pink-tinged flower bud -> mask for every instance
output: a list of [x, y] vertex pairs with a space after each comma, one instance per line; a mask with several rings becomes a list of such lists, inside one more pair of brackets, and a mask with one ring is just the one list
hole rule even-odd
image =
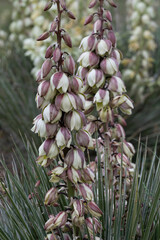
[[68, 128], [62, 127], [61, 127], [57, 133], [56, 136], [55, 140], [56, 139], [57, 146], [61, 148], [62, 149], [66, 147], [67, 147], [69, 148], [71, 143], [72, 137], [71, 138], [71, 133]]
[[85, 219], [84, 216], [79, 216], [74, 212], [76, 211], [74, 211], [71, 216], [73, 224], [78, 227], [79, 227], [84, 224]]
[[103, 213], [99, 207], [97, 206], [95, 202], [91, 201], [87, 203], [87, 208], [91, 215], [97, 218], [101, 217], [101, 216]]
[[48, 139], [44, 141], [39, 148], [39, 156], [46, 156], [51, 159], [56, 157], [58, 154], [58, 148], [55, 142], [56, 141], [52, 139]]
[[113, 47], [115, 47], [116, 43], [116, 38], [114, 33], [111, 29], [109, 32], [108, 30], [108, 38], [112, 43]]
[[89, 233], [93, 238], [95, 232], [96, 235], [98, 232], [100, 232], [100, 231], [102, 227], [99, 221], [95, 218], [93, 218], [93, 221], [91, 217], [90, 217], [85, 220]]
[[96, 132], [97, 126], [97, 124], [95, 122], [91, 121], [88, 123], [87, 122], [87, 126], [86, 124], [83, 129], [87, 131], [87, 133], [88, 131], [90, 135], [91, 135]]
[[45, 201], [44, 204], [47, 205], [54, 205], [58, 200], [58, 192], [57, 188], [52, 188], [46, 193], [45, 197]]
[[41, 182], [42, 181], [38, 180], [35, 185], [35, 188], [38, 188], [40, 186]]
[[125, 139], [125, 132], [123, 128], [120, 124], [116, 124], [115, 127], [116, 128], [111, 129], [112, 136], [113, 140], [114, 138], [120, 140], [121, 140], [121, 138]]
[[46, 32], [42, 34], [38, 37], [37, 41], [42, 41], [46, 39], [50, 36], [49, 32]]
[[116, 160], [121, 167], [121, 160], [122, 162], [123, 167], [127, 168], [125, 167], [129, 168], [128, 167], [132, 168], [132, 164], [127, 156], [124, 154], [118, 153], [120, 154], [116, 154], [115, 159], [116, 157]]
[[56, 90], [53, 91], [50, 85], [50, 82], [48, 81], [42, 81], [38, 87], [38, 93], [40, 97], [44, 97], [46, 101], [47, 99], [48, 101], [53, 99], [56, 94]]
[[56, 183], [60, 181], [62, 174], [63, 176], [65, 172], [65, 168], [58, 166], [60, 167], [56, 167], [52, 170], [51, 175], [50, 183], [51, 182]]
[[68, 33], [65, 32], [62, 36], [65, 43], [68, 47], [72, 48], [72, 42], [70, 37]]
[[41, 78], [45, 78], [50, 72], [52, 68], [53, 64], [51, 59], [46, 59], [42, 66], [41, 71]]
[[92, 0], [89, 5], [89, 8], [93, 8], [97, 3], [97, 0]]
[[88, 16], [85, 20], [85, 21], [84, 25], [86, 25], [92, 22], [93, 20], [93, 15]]
[[76, 140], [79, 146], [83, 147], [87, 147], [87, 148], [91, 149], [95, 148], [93, 146], [93, 140], [92, 138], [87, 131], [83, 130], [81, 130], [77, 133], [76, 134]]
[[96, 22], [94, 24], [94, 33], [96, 33], [101, 30], [102, 25], [102, 21], [100, 19], [96, 20]]
[[123, 147], [123, 151], [126, 156], [130, 158], [132, 158], [132, 157], [135, 153], [135, 151], [134, 146], [130, 143], [125, 141], [122, 143]]
[[114, 49], [111, 53], [111, 55], [110, 56], [117, 60], [117, 61], [119, 65], [122, 59], [123, 59], [123, 55], [120, 50], [116, 49]]
[[39, 134], [40, 137], [44, 137], [51, 138], [55, 136], [57, 129], [58, 125], [57, 127], [57, 124], [51, 124], [47, 123], [47, 125], [42, 119], [42, 114], [39, 115], [35, 118], [33, 124], [34, 122], [34, 125], [31, 130], [32, 131]]
[[85, 168], [81, 170], [82, 178], [83, 182], [88, 183], [90, 184], [94, 182], [95, 178], [95, 174], [91, 169], [87, 167], [88, 168]]
[[55, 100], [55, 105], [56, 105], [58, 109], [60, 109], [65, 112], [70, 112], [68, 111], [72, 110], [72, 104], [68, 95], [69, 94], [60, 94], [62, 95], [58, 95]]
[[85, 110], [85, 114], [87, 114], [91, 112], [93, 110], [94, 106], [93, 107], [93, 102], [91, 101], [86, 100], [86, 99], [83, 94], [78, 94], [78, 96], [79, 96], [81, 100], [83, 105], [83, 109]]
[[58, 22], [56, 20], [52, 22], [50, 27], [50, 31], [48, 32], [54, 32], [56, 29], [58, 25]]
[[64, 72], [71, 74], [69, 75], [74, 75], [75, 73], [75, 62], [72, 56], [68, 56], [64, 59], [63, 64], [63, 66], [62, 67]]
[[37, 72], [36, 77], [36, 82], [40, 82], [44, 79], [41, 78], [41, 69]]
[[117, 6], [114, 2], [113, 0], [108, 0], [108, 1], [111, 6], [116, 8]]
[[72, 110], [73, 109], [77, 109], [77, 107], [76, 96], [73, 94], [69, 93], [65, 93], [65, 94], [58, 95], [55, 100], [55, 104], [57, 108], [57, 109], [61, 109], [62, 111], [67, 113], [68, 112]]
[[76, 19], [76, 18], [72, 12], [68, 10], [67, 13], [68, 17], [74, 20]]
[[56, 64], [59, 60], [60, 60], [62, 52], [61, 54], [61, 51], [59, 47], [56, 47], [54, 51], [53, 52], [53, 59]]
[[83, 80], [84, 80], [86, 75], [87, 75], [88, 71], [88, 69], [81, 66], [79, 66], [77, 71], [77, 75]]
[[84, 199], [84, 200], [89, 201], [93, 201], [94, 198], [93, 193], [90, 187], [88, 187], [90, 186], [84, 183], [78, 185], [79, 191], [82, 196]]
[[106, 10], [105, 13], [105, 15], [108, 21], [109, 20], [111, 23], [112, 21], [112, 15], [110, 11], [108, 10]]
[[103, 60], [102, 61], [100, 64], [100, 66], [104, 73], [110, 76], [114, 75], [117, 71], [118, 73], [118, 63], [116, 59], [112, 58], [107, 58]]
[[45, 122], [47, 123], [49, 122], [54, 123], [60, 120], [60, 119], [62, 115], [62, 114], [61, 110], [57, 110], [57, 109], [54, 104], [50, 104], [44, 109], [43, 113], [43, 117]]
[[57, 238], [57, 235], [53, 234], [47, 234], [47, 238], [46, 236], [45, 240], [57, 240], [58, 236]]
[[58, 72], [54, 73], [51, 77], [50, 82], [52, 90], [55, 91], [56, 88], [60, 93], [66, 93], [68, 89], [69, 85], [69, 80], [66, 74], [62, 72]]
[[94, 103], [95, 101], [96, 105], [98, 111], [103, 108], [107, 106], [108, 105], [110, 100], [109, 91], [101, 89], [99, 89], [94, 98]]
[[47, 49], [45, 56], [45, 58], [51, 58], [53, 54], [53, 47], [51, 46], [50, 45]]
[[83, 84], [82, 80], [79, 78], [81, 77], [75, 76], [70, 78], [70, 82], [69, 85], [71, 90], [75, 93], [79, 93], [82, 88]]
[[45, 6], [44, 11], [46, 11], [50, 9], [52, 7], [53, 3], [52, 2], [48, 2]]
[[73, 208], [74, 210], [71, 217], [72, 217], [72, 222], [77, 226], [79, 226], [83, 224], [84, 222], [84, 205], [82, 200], [74, 200], [73, 204]]
[[132, 112], [132, 110], [134, 107], [132, 102], [127, 95], [123, 95], [121, 96], [116, 96], [112, 101], [113, 108], [114, 107], [120, 107], [120, 110], [124, 113], [128, 115], [130, 115]]
[[37, 106], [37, 108], [42, 108], [42, 109], [46, 107], [49, 103], [50, 102], [46, 100], [42, 97], [38, 95], [40, 94], [37, 94], [35, 99]]
[[60, 227], [65, 226], [65, 225], [67, 221], [67, 217], [68, 217], [67, 213], [62, 211], [63, 212], [59, 212], [55, 217], [51, 217], [45, 224], [45, 229], [46, 231], [50, 231], [58, 227]]
[[78, 170], [79, 169], [85, 168], [86, 167], [86, 163], [84, 153], [81, 149], [78, 148], [74, 149], [72, 148], [67, 154], [64, 161], [65, 161], [65, 162], [70, 169], [71, 166]]
[[67, 172], [68, 179], [73, 183], [75, 184], [79, 182], [80, 182], [81, 176], [80, 171], [78, 170], [76, 170], [72, 167], [68, 169]]
[[68, 216], [66, 212], [61, 212], [55, 216], [54, 221], [54, 226], [56, 227], [60, 227], [65, 226], [66, 222], [67, 222], [67, 218]]
[[66, 9], [66, 1], [64, 0], [60, 0], [60, 4], [63, 9]]
[[82, 66], [83, 67], [92, 67], [98, 65], [99, 61], [99, 57], [93, 52], [91, 52], [87, 51], [87, 52], [82, 53], [78, 60], [78, 61]]
[[45, 227], [44, 227], [46, 231], [52, 231], [50, 230], [54, 229], [54, 223], [53, 225], [54, 219], [56, 217], [52, 216], [51, 216], [47, 222], [45, 223]]
[[112, 42], [110, 40], [106, 40], [102, 39], [97, 43], [96, 49], [96, 53], [101, 56], [103, 56], [110, 53], [112, 49]]
[[79, 111], [72, 111], [68, 113], [67, 113], [64, 118], [64, 122], [65, 124], [71, 131], [74, 130], [78, 131], [81, 127], [82, 128], [83, 125], [85, 125], [86, 121], [84, 113]]
[[120, 115], [118, 115], [118, 122], [123, 126], [127, 126], [127, 124], [124, 118]]
[[114, 116], [112, 111], [111, 108], [106, 108], [108, 109], [101, 109], [100, 111], [100, 115], [99, 113], [101, 121], [104, 122], [113, 123], [113, 116]]
[[121, 111], [125, 114], [130, 115], [132, 113], [132, 109], [134, 108], [132, 101], [130, 100], [128, 96], [124, 96], [124, 102], [119, 106]]
[[96, 86], [98, 88], [104, 83], [105, 79], [105, 77], [102, 70], [94, 69], [91, 70], [91, 72], [90, 70], [86, 76], [86, 79], [89, 86], [92, 87]]
[[88, 36], [82, 39], [80, 46], [80, 49], [81, 47], [83, 51], [91, 51], [95, 50], [97, 42], [97, 40], [95, 36], [93, 35], [89, 35], [91, 36]]
[[126, 90], [124, 83], [121, 78], [114, 76], [109, 80], [108, 90], [109, 89], [111, 91], [116, 92], [121, 94], [127, 91]]

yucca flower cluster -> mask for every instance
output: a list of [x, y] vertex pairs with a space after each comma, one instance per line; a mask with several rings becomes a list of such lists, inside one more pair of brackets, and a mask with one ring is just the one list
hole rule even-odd
[[129, 49], [132, 54], [131, 59], [125, 60], [124, 63], [127, 63], [127, 69], [123, 72], [124, 79], [128, 81], [132, 81], [132, 89], [131, 94], [136, 96], [136, 102], [140, 101], [143, 102], [145, 98], [145, 94], [149, 91], [151, 87], [154, 83], [153, 78], [151, 75], [150, 71], [152, 68], [154, 60], [153, 61], [152, 55], [156, 48], [156, 44], [154, 36], [154, 33], [157, 27], [157, 25], [154, 20], [155, 18], [155, 11], [153, 6], [153, 1], [147, 0], [140, 1], [138, 0], [134, 0], [128, 4], [128, 11], [130, 12], [132, 11], [131, 17], [128, 25], [130, 25], [129, 30], [131, 31], [131, 35], [129, 39]]
[[[33, 63], [34, 67], [32, 70], [32, 74], [36, 77], [37, 72], [41, 66], [44, 60], [45, 50], [48, 45], [52, 43], [53, 40], [50, 38], [43, 42], [43, 44], [40, 42], [35, 42], [34, 38], [36, 38], [43, 32], [47, 31], [49, 25], [52, 20], [52, 13], [57, 11], [54, 4], [50, 10], [45, 12], [45, 16], [43, 13], [42, 15], [46, 2], [45, 0], [16, 0], [12, 2], [12, 21], [10, 25], [10, 33], [9, 40], [12, 42], [16, 41], [21, 43], [25, 51], [26, 56], [29, 56]], [[72, 33], [74, 26], [74, 32], [73, 36], [74, 36], [73, 42], [75, 46], [78, 46], [80, 40], [83, 33], [82, 27], [82, 22], [76, 22], [73, 27], [73, 23], [71, 21], [67, 22], [64, 18], [63, 22], [65, 29]], [[75, 12], [78, 16], [79, 3], [77, 1], [67, 0], [71, 10]], [[80, 25], [78, 27], [77, 23]]]
[[83, 129], [86, 123], [84, 112], [91, 108], [92, 101], [86, 100], [83, 94], [80, 93], [83, 83], [81, 79], [75, 75], [75, 63], [72, 56], [62, 50], [62, 42], [66, 45], [71, 48], [72, 44], [70, 36], [61, 25], [62, 21], [62, 14], [67, 14], [68, 19], [75, 19], [73, 13], [67, 8], [65, 0], [56, 0], [47, 3], [44, 10], [48, 11], [53, 5], [57, 7], [57, 14], [51, 24], [49, 30], [43, 33], [37, 40], [42, 41], [54, 36], [57, 36], [57, 41], [48, 47], [45, 56], [45, 60], [37, 75], [37, 81], [39, 84], [36, 98], [37, 106], [43, 112], [35, 118], [32, 130], [45, 140], [39, 148], [39, 155], [37, 162], [41, 165], [46, 167], [49, 165], [54, 166], [50, 174], [50, 180], [54, 186], [46, 193], [45, 200], [45, 204], [49, 206], [52, 205], [57, 206], [58, 202], [62, 195], [65, 197], [67, 204], [64, 208], [65, 210], [61, 211], [56, 215], [51, 215], [45, 225], [45, 229], [49, 234], [48, 239], [61, 239], [58, 231], [59, 227], [63, 233], [65, 239], [71, 239], [67, 233], [68, 231], [75, 240], [80, 234], [84, 237], [86, 236], [85, 227], [86, 224], [91, 238], [93, 239], [93, 232], [97, 235], [101, 228], [101, 224], [98, 219], [103, 214], [94, 201], [94, 197], [92, 189], [92, 183], [94, 182], [95, 174], [87, 163], [85, 155], [85, 149], [94, 149], [94, 142], [87, 130]]
[[100, 153], [102, 161], [102, 172], [105, 176], [106, 168], [110, 176], [109, 177], [114, 183], [116, 189], [118, 190], [121, 165], [122, 160], [123, 166], [122, 165], [124, 177], [126, 174], [128, 186], [131, 187], [134, 169], [134, 164], [130, 163], [135, 151], [133, 145], [125, 140], [125, 132], [123, 127], [127, 125], [124, 118], [121, 114], [125, 115], [129, 115], [132, 113], [133, 105], [132, 101], [126, 93], [126, 88], [121, 76], [119, 69], [119, 67], [122, 57], [121, 53], [116, 46], [116, 38], [112, 26], [112, 17], [111, 13], [107, 8], [108, 4], [116, 8], [116, 4], [112, 1], [108, 0], [92, 0], [89, 6], [91, 8], [98, 7], [98, 10], [86, 18], [85, 25], [86, 25], [94, 21], [93, 32], [82, 40], [80, 47], [83, 51], [78, 61], [80, 65], [78, 69], [78, 74], [84, 81], [83, 91], [87, 99], [93, 102], [92, 108], [87, 111], [88, 117], [88, 121], [85, 127], [91, 134], [98, 130], [97, 151]]

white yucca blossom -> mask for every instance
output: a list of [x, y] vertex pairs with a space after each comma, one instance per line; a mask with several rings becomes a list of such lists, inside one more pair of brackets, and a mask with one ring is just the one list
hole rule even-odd
[[127, 69], [123, 72], [123, 76], [126, 81], [132, 79], [133, 85], [132, 83], [131, 95], [133, 95], [137, 101], [143, 102], [145, 97], [144, 98], [146, 86], [151, 90], [151, 86], [154, 84], [153, 78], [150, 74], [150, 69], [152, 68], [154, 60], [153, 61], [152, 55], [156, 48], [157, 47], [154, 36], [154, 33], [158, 25], [155, 22], [155, 17], [154, 0], [149, 1], [147, 0], [136, 1], [138, 0], [130, 1], [132, 0], [127, 0], [127, 4], [128, 20], [127, 19], [128, 24], [128, 28], [131, 32], [131, 35], [129, 39], [129, 49], [132, 53], [132, 56], [127, 65]]

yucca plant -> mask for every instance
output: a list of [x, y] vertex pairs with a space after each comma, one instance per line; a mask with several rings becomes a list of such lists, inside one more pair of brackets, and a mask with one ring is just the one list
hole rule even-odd
[[3, 57], [2, 58], [0, 64], [0, 86], [1, 84], [0, 93], [0, 124], [1, 128], [5, 129], [10, 133], [19, 135], [19, 131], [25, 134], [29, 133], [27, 137], [35, 137], [30, 133], [31, 124], [33, 117], [38, 112], [35, 105], [35, 101], [34, 90], [36, 87], [35, 83], [32, 78], [33, 78], [30, 73], [31, 69], [32, 69], [32, 65], [29, 59], [24, 56], [24, 52], [18, 48], [11, 48], [10, 50], [6, 49], [1, 53]]
[[[94, 188], [95, 200], [99, 206], [103, 206], [104, 211], [102, 216], [103, 228], [100, 239], [126, 240], [130, 239], [153, 240], [159, 239], [160, 203], [160, 165], [158, 156], [156, 154], [157, 149], [155, 148], [150, 159], [150, 166], [148, 171], [146, 168], [146, 161], [148, 152], [147, 143], [144, 145], [139, 143], [136, 159], [136, 170], [134, 174], [132, 189], [128, 189], [128, 183], [126, 176], [122, 175], [122, 170], [119, 180], [120, 184], [119, 195], [119, 200], [116, 199], [117, 191], [113, 182], [109, 181], [108, 175], [106, 173], [104, 180], [101, 176], [101, 169], [99, 165], [98, 170], [98, 174], [96, 183]], [[13, 154], [13, 173], [10, 172], [4, 162], [2, 160], [5, 171], [5, 177], [2, 182], [0, 197], [0, 213], [1, 217], [0, 228], [0, 238], [3, 240], [11, 240], [9, 239], [21, 240], [26, 239], [31, 240], [33, 239], [44, 240], [46, 234], [44, 230], [44, 224], [47, 219], [49, 214], [58, 212], [59, 208], [44, 206], [44, 193], [51, 187], [51, 183], [49, 182], [46, 170], [40, 167], [34, 162], [37, 155], [37, 150], [34, 143], [27, 140], [24, 143], [26, 151], [27, 159], [23, 157], [24, 153], [20, 151], [17, 146]], [[130, 191], [130, 199], [127, 214], [125, 210], [125, 195], [128, 190]], [[60, 209], [64, 206], [59, 202]], [[122, 188], [122, 180], [125, 183]], [[100, 162], [100, 155], [97, 155]], [[126, 214], [126, 222], [124, 217]], [[101, 187], [105, 185], [105, 188]], [[110, 187], [110, 191], [107, 191]]]

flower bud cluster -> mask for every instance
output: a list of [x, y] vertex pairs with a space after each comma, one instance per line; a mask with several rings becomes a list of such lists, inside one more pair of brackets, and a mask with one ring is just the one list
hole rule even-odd
[[[108, 156], [109, 165], [112, 167], [114, 180], [113, 182], [117, 183], [120, 176], [121, 163], [120, 158], [124, 159], [122, 168], [123, 167], [124, 173], [127, 169], [127, 177], [131, 183], [133, 175], [130, 172], [134, 171], [134, 165], [130, 162], [135, 151], [133, 145], [125, 141], [125, 132], [123, 127], [127, 125], [124, 119], [121, 115], [129, 115], [132, 113], [133, 105], [132, 101], [126, 93], [126, 88], [121, 76], [119, 69], [119, 67], [122, 57], [121, 53], [116, 46], [116, 38], [112, 26], [112, 17], [111, 12], [107, 10], [104, 6], [105, 1], [100, 0], [98, 1], [94, 1], [97, 5], [99, 4], [98, 12], [94, 13], [87, 18], [85, 24], [87, 24], [95, 20], [92, 34], [84, 38], [81, 42], [80, 47], [83, 51], [78, 60], [80, 66], [77, 73], [84, 81], [84, 85], [82, 90], [88, 100], [92, 100], [93, 104], [92, 108], [85, 114], [90, 114], [88, 118], [88, 123], [85, 128], [89, 130], [92, 134], [97, 129], [99, 134], [98, 144], [98, 148], [101, 154], [102, 160], [104, 163], [106, 160], [106, 153]], [[116, 4], [112, 1], [107, 2], [114, 8]], [[90, 117], [93, 111], [94, 116]], [[105, 163], [102, 167], [105, 168]]]
[[[63, 206], [67, 209], [60, 212], [56, 215], [51, 215], [45, 225], [46, 232], [53, 232], [58, 238], [57, 228], [61, 228], [62, 232], [65, 232], [75, 228], [84, 228], [84, 224], [88, 213], [95, 217], [95, 221], [101, 225], [97, 219], [103, 214], [94, 201], [94, 197], [92, 189], [92, 183], [94, 182], [95, 174], [87, 164], [85, 156], [85, 149], [90, 149], [94, 148], [94, 142], [91, 136], [87, 130], [82, 128], [86, 125], [86, 118], [83, 112], [91, 108], [92, 101], [86, 99], [84, 95], [80, 91], [83, 83], [80, 77], [75, 74], [75, 63], [73, 57], [66, 52], [62, 51], [62, 43], [69, 47], [73, 46], [70, 36], [65, 30], [61, 28], [62, 16], [63, 13], [69, 12], [69, 17], [73, 19], [73, 14], [67, 9], [66, 0], [54, 0], [51, 4], [46, 6], [47, 10], [54, 4], [57, 8], [57, 15], [51, 24], [49, 30], [40, 35], [37, 40], [41, 42], [47, 39], [52, 34], [57, 35], [57, 42], [51, 45], [47, 48], [44, 61], [37, 75], [38, 86], [36, 99], [37, 107], [43, 112], [34, 119], [32, 131], [38, 134], [41, 138], [45, 138], [39, 149], [39, 155], [37, 162], [41, 165], [46, 167], [52, 163], [53, 168], [50, 173], [50, 181], [54, 185], [46, 194], [44, 203], [48, 206], [52, 205], [57, 206], [58, 202], [62, 195], [70, 202], [69, 206]], [[75, 232], [78, 232], [73, 230], [73, 237], [76, 237]], [[99, 231], [100, 227], [97, 227], [94, 232]], [[71, 215], [71, 221], [69, 217]]]
[[143, 0], [144, 1], [134, 0], [128, 4], [128, 12], [132, 11], [129, 23], [130, 27], [131, 35], [129, 39], [129, 49], [132, 54], [132, 58], [127, 60], [129, 61], [124, 60], [124, 64], [127, 63], [127, 68], [123, 74], [125, 80], [132, 80], [133, 84], [132, 85], [131, 94], [135, 97], [137, 102], [141, 101], [143, 103], [145, 96], [146, 85], [151, 91], [151, 87], [154, 83], [153, 79], [150, 75], [150, 70], [153, 66], [154, 59], [153, 61], [152, 55], [156, 48], [157, 47], [154, 36], [154, 33], [157, 28], [157, 25], [154, 20], [155, 18], [155, 10], [153, 6], [153, 1]]
[[[48, 45], [52, 43], [52, 39], [48, 38], [43, 44], [40, 42], [35, 42], [35, 39], [43, 32], [47, 31], [49, 25], [52, 20], [52, 15], [53, 11], [56, 15], [56, 9], [54, 4], [50, 4], [51, 1], [49, 1], [47, 6], [47, 1], [41, 0], [25, 0], [21, 1], [19, 0], [15, 0], [11, 2], [12, 6], [12, 21], [10, 25], [10, 33], [9, 38], [10, 42], [20, 42], [25, 50], [25, 54], [30, 57], [31, 61], [33, 62], [34, 68], [32, 69], [32, 73], [35, 77], [37, 72], [41, 66], [44, 59], [45, 54], [45, 50]], [[76, 47], [81, 37], [83, 35], [82, 28], [77, 25], [82, 24], [78, 21], [73, 21], [66, 21], [64, 18], [64, 23], [65, 29], [71, 33], [74, 37], [73, 42]], [[79, 0], [79, 2], [72, 0], [68, 0], [68, 3], [70, 6], [71, 11], [66, 12], [66, 16], [69, 16], [70, 20], [75, 18], [72, 12], [77, 15], [81, 12], [79, 10], [82, 0]], [[45, 8], [45, 15], [42, 13]], [[81, 16], [83, 12], [85, 11], [82, 11]], [[73, 29], [74, 26], [74, 31]]]

